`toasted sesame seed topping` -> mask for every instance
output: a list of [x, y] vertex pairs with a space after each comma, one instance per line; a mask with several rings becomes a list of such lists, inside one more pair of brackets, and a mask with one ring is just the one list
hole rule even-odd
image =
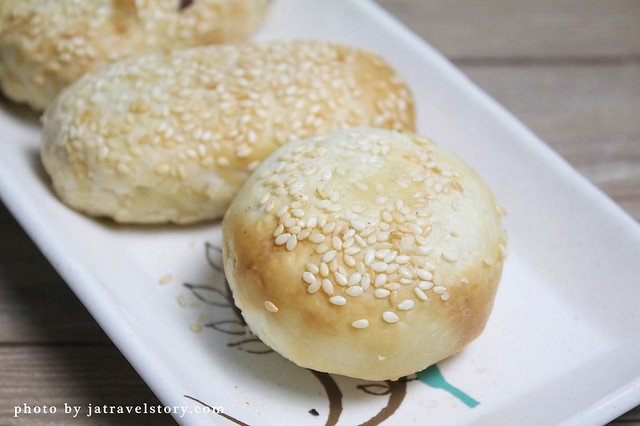
[[279, 309], [275, 304], [270, 301], [265, 301], [264, 304], [265, 307], [269, 312], [276, 313], [280, 310]]
[[417, 298], [424, 301], [428, 300], [428, 297], [426, 293], [421, 288], [417, 287], [415, 287], [414, 290], [414, 292]]
[[356, 286], [348, 287], [345, 291], [345, 293], [350, 296], [355, 297], [357, 297], [363, 294], [363, 290], [361, 286], [355, 285]]
[[283, 245], [287, 243], [291, 236], [291, 234], [287, 233], [286, 233], [278, 235], [275, 239], [275, 244], [278, 245]]
[[[331, 304], [360, 303], [356, 298], [370, 295], [365, 303], [383, 303], [392, 309], [382, 315], [386, 323], [396, 323], [412, 309], [425, 309], [433, 303], [447, 301], [451, 296], [444, 284], [448, 273], [440, 268], [459, 261], [458, 246], [466, 238], [464, 225], [449, 221], [447, 214], [455, 200], [460, 200], [459, 209], [465, 208], [464, 197], [469, 196], [471, 185], [465, 193], [454, 187], [465, 184], [464, 177], [451, 166], [447, 159], [428, 149], [429, 142], [419, 149], [390, 145], [383, 137], [369, 137], [361, 130], [351, 128], [346, 142], [336, 142], [328, 136], [317, 136], [310, 142], [290, 144], [296, 147], [285, 151], [270, 166], [271, 174], [258, 169], [261, 177], [256, 188], [260, 188], [255, 200], [256, 209], [273, 201], [271, 217], [275, 220], [273, 240], [294, 251], [303, 246], [302, 255], [310, 254], [301, 279], [308, 284], [307, 291], [328, 299]], [[406, 165], [385, 184], [372, 182], [371, 178], [385, 169], [386, 158], [405, 155]], [[361, 162], [367, 169], [346, 167], [342, 160]], [[443, 251], [433, 249], [443, 237], [451, 245]], [[497, 262], [501, 256], [496, 249]]]
[[346, 286], [348, 282], [348, 279], [344, 274], [337, 272], [334, 273], [335, 280], [337, 284], [342, 286]]
[[315, 281], [314, 283], [310, 284], [307, 288], [307, 292], [311, 294], [318, 292], [321, 288], [321, 284], [322, 285], [320, 281]]
[[334, 288], [333, 284], [330, 280], [326, 279], [323, 279], [321, 283], [322, 287], [322, 290], [328, 295], [332, 296], [334, 293]]
[[332, 296], [329, 300], [329, 302], [335, 305], [341, 306], [346, 304], [347, 300], [342, 296]]
[[371, 264], [371, 268], [376, 272], [386, 272], [389, 266], [387, 263], [383, 262], [373, 262], [375, 263]]
[[352, 327], [358, 329], [363, 329], [368, 327], [369, 325], [369, 321], [366, 319], [360, 319], [351, 323]]
[[397, 308], [400, 310], [404, 310], [404, 311], [412, 309], [415, 305], [415, 303], [413, 300], [409, 299], [405, 299], [397, 305]]
[[307, 271], [303, 273], [302, 277], [305, 282], [309, 284], [313, 284], [313, 283], [317, 282], [317, 280], [315, 276], [310, 272]]
[[440, 295], [444, 294], [446, 292], [446, 288], [442, 286], [436, 286], [433, 288], [433, 292]]
[[390, 295], [390, 291], [386, 289], [382, 288], [377, 288], [374, 293], [375, 297], [380, 298], [384, 298]]
[[398, 315], [393, 312], [389, 311], [387, 311], [383, 313], [382, 317], [385, 322], [392, 324], [396, 323], [400, 320], [399, 319]]
[[294, 234], [287, 240], [286, 245], [286, 249], [290, 251], [294, 250], [297, 245], [297, 236]]

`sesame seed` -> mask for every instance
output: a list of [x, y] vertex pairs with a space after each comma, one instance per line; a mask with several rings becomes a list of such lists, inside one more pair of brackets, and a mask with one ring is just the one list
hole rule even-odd
[[409, 299], [405, 299], [397, 305], [397, 308], [401, 310], [408, 310], [412, 309], [415, 305], [415, 303], [413, 300]]
[[329, 222], [323, 226], [322, 229], [323, 234], [327, 235], [331, 233], [334, 229], [336, 225], [336, 223], [334, 222]]
[[403, 265], [407, 263], [411, 260], [410, 256], [406, 255], [399, 255], [401, 256], [397, 256], [395, 260], [397, 264]]
[[294, 233], [287, 241], [286, 244], [286, 249], [290, 251], [294, 250], [297, 245], [298, 239], [297, 241], [297, 237]]
[[318, 233], [313, 233], [309, 236], [309, 240], [314, 243], [319, 244], [324, 242], [326, 238], [324, 234]]
[[354, 236], [356, 242], [360, 247], [365, 248], [367, 247], [367, 244], [360, 235], [356, 234], [355, 237]]
[[275, 244], [278, 245], [283, 245], [287, 243], [291, 236], [292, 235], [288, 233], [284, 233], [279, 235], [275, 238]]
[[343, 274], [339, 272], [335, 272], [334, 274], [334, 278], [335, 278], [337, 284], [342, 286], [346, 286], [348, 282], [348, 278]]
[[296, 235], [299, 239], [298, 235], [301, 231], [302, 230], [300, 226], [295, 225], [288, 228], [288, 231], [292, 234]]
[[340, 306], [345, 305], [347, 301], [343, 296], [332, 296], [329, 300], [329, 302], [335, 305]]
[[332, 296], [334, 293], [334, 288], [333, 284], [330, 280], [326, 279], [323, 279], [321, 283], [322, 287], [322, 289], [327, 295]]
[[356, 261], [355, 260], [351, 255], [345, 254], [343, 258], [344, 263], [351, 267], [352, 267], [356, 265]]
[[366, 226], [365, 222], [360, 220], [355, 220], [351, 222], [351, 225], [355, 230], [360, 231], [364, 230]]
[[329, 272], [330, 273], [328, 265], [324, 262], [322, 262], [319, 268], [321, 276], [325, 277], [329, 276]]
[[423, 280], [428, 281], [432, 280], [433, 276], [431, 272], [430, 272], [425, 269], [418, 268], [417, 267], [416, 272], [419, 278]]
[[387, 274], [382, 273], [377, 275], [376, 276], [374, 280], [374, 286], [376, 287], [380, 287], [386, 284], [388, 278]]
[[289, 206], [287, 205], [283, 205], [277, 210], [276, 215], [278, 218], [282, 217], [288, 212], [289, 208]]
[[[345, 254], [352, 256], [357, 254], [361, 252], [361, 248], [357, 247], [352, 247], [350, 246], [344, 250]], [[346, 244], [345, 242], [343, 245], [343, 248], [345, 248]], [[354, 240], [352, 239], [351, 241], [353, 242]]]
[[309, 263], [306, 264], [306, 269], [312, 274], [317, 274], [319, 273], [319, 269], [317, 265], [309, 262]]
[[316, 205], [319, 209], [325, 209], [331, 205], [331, 201], [327, 199], [324, 199], [317, 202]]
[[272, 235], [273, 237], [277, 237], [283, 233], [284, 231], [284, 226], [283, 224], [279, 224], [275, 231], [274, 231]]
[[399, 317], [393, 312], [389, 311], [387, 311], [383, 313], [382, 317], [385, 322], [392, 324], [396, 323], [399, 321]]
[[311, 284], [307, 287], [307, 291], [309, 294], [313, 294], [319, 291], [321, 287], [321, 282], [319, 281], [317, 281]]
[[433, 292], [440, 295], [444, 294], [446, 292], [446, 288], [442, 286], [436, 286], [433, 288]]
[[311, 229], [307, 228], [298, 233], [297, 237], [298, 239], [298, 241], [306, 239], [311, 233]]
[[302, 276], [303, 279], [306, 283], [311, 284], [312, 284], [318, 281], [317, 280], [315, 276], [311, 272], [305, 271]]
[[383, 261], [386, 263], [392, 263], [396, 258], [398, 254], [396, 251], [391, 251], [388, 255], [384, 257]]
[[428, 297], [424, 291], [418, 287], [415, 287], [414, 289], [414, 293], [419, 299], [424, 301], [428, 300]]
[[431, 282], [427, 281], [419, 281], [418, 286], [421, 290], [425, 290], [425, 291], [430, 289], [435, 285]]
[[342, 241], [338, 236], [334, 236], [331, 241], [333, 249], [337, 250], [335, 251], [340, 251], [342, 248]]
[[321, 254], [326, 253], [330, 248], [330, 244], [326, 241], [317, 246], [315, 250], [316, 253]]
[[335, 250], [330, 250], [323, 254], [322, 261], [326, 263], [328, 263], [332, 261], [336, 256], [337, 255], [337, 251]]
[[346, 294], [353, 297], [357, 297], [363, 294], [363, 291], [362, 287], [355, 285], [357, 286], [348, 287], [345, 291]]
[[355, 286], [356, 285], [360, 282], [362, 278], [362, 274], [358, 272], [354, 272], [349, 278], [347, 285], [351, 286]]
[[401, 287], [402, 286], [398, 283], [396, 282], [392, 282], [384, 285], [384, 289], [385, 288], [391, 291], [395, 291], [400, 289]]
[[402, 277], [407, 278], [411, 278], [413, 277], [413, 273], [407, 268], [403, 266], [398, 269], [398, 272]]
[[460, 182], [454, 179], [454, 180], [451, 181], [451, 187], [455, 190], [462, 193], [464, 190], [463, 186], [460, 183]]
[[390, 252], [391, 254], [391, 250], [387, 248], [383, 248], [376, 251], [375, 257], [378, 259], [384, 259]]
[[390, 291], [386, 289], [382, 288], [379, 288], [374, 291], [375, 298], [384, 298], [390, 295]]
[[364, 274], [360, 282], [360, 286], [365, 290], [369, 288], [371, 283], [371, 278], [369, 274]]
[[363, 329], [368, 327], [369, 325], [369, 321], [366, 319], [360, 319], [351, 323], [352, 327], [356, 328], [357, 329]]
[[375, 263], [371, 264], [371, 268], [376, 272], [385, 272], [388, 268], [389, 265], [387, 263], [383, 262], [373, 262]]
[[444, 292], [446, 293], [441, 294], [441, 299], [444, 301], [448, 301], [450, 298], [450, 296], [448, 292]]
[[280, 310], [279, 309], [275, 304], [270, 301], [265, 301], [264, 304], [265, 307], [269, 312], [276, 313]]
[[398, 270], [399, 266], [398, 264], [394, 263], [389, 265], [386, 271], [388, 274], [392, 274]]

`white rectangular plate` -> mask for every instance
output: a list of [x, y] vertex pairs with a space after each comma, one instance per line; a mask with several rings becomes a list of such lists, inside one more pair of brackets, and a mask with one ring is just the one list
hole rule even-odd
[[[492, 317], [483, 335], [458, 355], [407, 381], [371, 383], [310, 372], [291, 364], [252, 338], [231, 306], [218, 265], [219, 225], [185, 227], [123, 227], [85, 217], [63, 206], [53, 194], [38, 159], [39, 125], [36, 116], [5, 102], [0, 110], [0, 189], [3, 200], [119, 348], [167, 406], [187, 406], [192, 413], [176, 419], [185, 424], [229, 424], [231, 418], [250, 424], [376, 424], [390, 417], [394, 424], [602, 424], [640, 403], [640, 346], [638, 336], [640, 227], [443, 58], [373, 4], [363, 0], [278, 0], [259, 38], [313, 38], [337, 41], [376, 50], [405, 75], [417, 100], [419, 130], [470, 162], [493, 188], [508, 213], [509, 256]], [[225, 415], [194, 413], [206, 405], [224, 408]], [[448, 384], [435, 386], [443, 377]]]

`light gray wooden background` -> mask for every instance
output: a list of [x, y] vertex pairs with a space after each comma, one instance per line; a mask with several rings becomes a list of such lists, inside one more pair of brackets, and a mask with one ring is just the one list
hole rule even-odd
[[[378, 0], [381, 5], [447, 56], [476, 82], [514, 114], [636, 219], [640, 221], [640, 0]], [[66, 402], [85, 406], [96, 401], [114, 404], [159, 404], [158, 400], [134, 371], [4, 208], [0, 206], [0, 425], [14, 424], [13, 407], [25, 402], [61, 406]], [[109, 416], [99, 419], [99, 424], [174, 424], [170, 417]], [[25, 424], [98, 424], [95, 418], [69, 422], [68, 416], [29, 416]], [[636, 408], [611, 424], [640, 425], [640, 409]]]

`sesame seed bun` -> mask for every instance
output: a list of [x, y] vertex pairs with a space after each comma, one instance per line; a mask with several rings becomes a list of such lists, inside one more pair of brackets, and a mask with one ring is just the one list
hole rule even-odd
[[394, 379], [417, 372], [459, 351], [482, 332], [490, 314], [502, 269], [506, 240], [501, 221], [501, 212], [491, 191], [471, 168], [452, 154], [421, 136], [380, 129], [346, 129], [307, 140], [293, 142], [277, 150], [261, 164], [233, 201], [222, 223], [225, 272], [235, 301], [253, 332], [279, 353], [302, 367], [370, 380]]
[[375, 126], [394, 129], [413, 129], [413, 101], [407, 86], [384, 60], [374, 53], [336, 44], [301, 40], [252, 43], [235, 46], [202, 47], [168, 53], [127, 58], [88, 75], [66, 89], [44, 115], [42, 160], [61, 199], [74, 208], [91, 215], [111, 217], [119, 222], [140, 223], [187, 223], [221, 217], [239, 188], [261, 161], [285, 142], [350, 126]]
[[216, 43], [244, 41], [256, 30], [267, 12], [271, 0], [198, 0], [194, 1], [172, 0], [3, 0], [0, 4], [0, 80], [4, 93], [13, 100], [27, 103], [35, 109], [42, 109], [53, 101], [61, 90], [87, 72], [125, 56]]

